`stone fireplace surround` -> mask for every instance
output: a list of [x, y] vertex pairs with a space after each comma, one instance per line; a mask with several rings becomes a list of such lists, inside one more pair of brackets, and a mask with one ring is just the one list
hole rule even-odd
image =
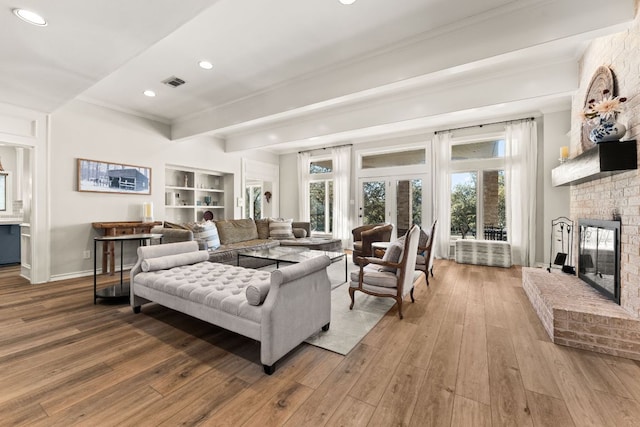
[[[576, 223], [581, 218], [608, 220], [618, 216], [621, 221], [621, 255], [620, 259], [621, 305], [607, 299], [576, 277], [557, 272], [551, 274], [543, 269], [523, 269], [523, 286], [552, 340], [557, 343], [619, 356], [640, 360], [640, 172], [635, 170], [570, 186], [570, 218]], [[614, 74], [617, 94], [628, 97], [623, 114], [619, 115], [618, 120], [626, 124], [628, 130], [625, 139], [637, 139], [640, 135], [640, 57], [637, 53], [640, 48], [640, 0], [636, 0], [636, 16], [630, 28], [617, 34], [596, 39], [588, 45], [579, 63], [579, 87], [572, 101], [572, 124], [570, 134], [571, 158], [581, 153], [582, 124], [578, 117], [584, 106], [586, 94], [592, 76], [599, 66], [608, 66]], [[577, 254], [576, 247], [572, 253]], [[573, 265], [578, 263], [574, 258]]]

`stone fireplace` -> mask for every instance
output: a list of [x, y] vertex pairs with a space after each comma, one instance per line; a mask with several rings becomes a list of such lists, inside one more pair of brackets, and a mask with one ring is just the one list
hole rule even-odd
[[[589, 286], [577, 277], [556, 271], [549, 273], [545, 269], [523, 268], [523, 287], [552, 341], [559, 344], [640, 360], [640, 174], [637, 169], [570, 185], [570, 218], [577, 224], [579, 219], [620, 220], [620, 263], [619, 267], [620, 289], [619, 295], [620, 305]], [[640, 135], [640, 57], [637, 53], [640, 48], [640, 20], [637, 15], [630, 29], [614, 35], [596, 39], [589, 45], [580, 61], [580, 84], [572, 102], [571, 159], [583, 152], [584, 148], [581, 142], [582, 123], [578, 117], [584, 106], [589, 84], [594, 73], [601, 66], [609, 67], [615, 76], [615, 93], [628, 98], [624, 112], [618, 116], [618, 121], [625, 123], [628, 130], [624, 140], [637, 140]], [[572, 265], [578, 266], [578, 234], [574, 238], [574, 245]]]
[[[631, 317], [640, 318], [640, 176], [638, 169], [570, 186], [570, 218], [576, 222], [581, 218], [600, 220], [619, 219], [621, 223], [620, 250], [620, 305]], [[580, 86], [573, 100], [571, 136], [571, 158], [582, 152], [581, 141], [582, 122], [577, 118], [584, 106], [586, 94], [591, 77], [598, 68], [603, 65], [609, 67], [613, 73], [616, 93], [628, 97], [624, 112], [618, 116], [618, 121], [624, 122], [628, 129], [624, 139], [628, 140], [637, 139], [640, 135], [640, 77], [638, 73], [640, 66], [640, 56], [636, 55], [640, 47], [640, 20], [638, 13], [630, 29], [614, 35], [600, 38], [592, 42], [586, 50], [580, 62]], [[579, 261], [574, 259], [574, 266]]]

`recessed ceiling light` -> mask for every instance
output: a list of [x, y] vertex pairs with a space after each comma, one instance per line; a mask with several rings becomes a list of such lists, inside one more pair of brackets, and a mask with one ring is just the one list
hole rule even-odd
[[200, 61], [198, 65], [202, 68], [206, 70], [209, 70], [213, 68], [213, 64], [207, 61]]
[[46, 20], [43, 17], [36, 13], [25, 9], [19, 9], [15, 8], [17, 9], [13, 9], [13, 13], [18, 17], [24, 21], [31, 24], [38, 26], [47, 26], [48, 24]]
[[352, 4], [357, 0], [339, 0], [341, 4], [348, 5]]
[[156, 93], [152, 90], [146, 90], [142, 93], [146, 96], [149, 97], [155, 97], [156, 95]]

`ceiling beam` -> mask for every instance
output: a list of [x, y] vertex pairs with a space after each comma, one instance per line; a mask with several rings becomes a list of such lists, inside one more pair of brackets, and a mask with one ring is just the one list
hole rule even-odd
[[[383, 92], [385, 88], [407, 82], [418, 82], [426, 76], [430, 77], [448, 74], [452, 80], [461, 78], [459, 72], [489, 59], [554, 44], [564, 39], [586, 42], [596, 36], [622, 30], [632, 21], [635, 13], [633, 0], [615, 0], [607, 2], [592, 0], [517, 1], [511, 6], [493, 14], [479, 16], [440, 30], [435, 34], [431, 33], [379, 53], [356, 59], [347, 64], [318, 72], [256, 94], [252, 96], [175, 121], [172, 125], [172, 139], [179, 140], [206, 133], [221, 134], [232, 140], [231, 133], [247, 131], [246, 127], [263, 126], [284, 120], [341, 108]], [[473, 79], [473, 73], [465, 72], [465, 76]], [[483, 43], [471, 43], [470, 40], [481, 40]], [[577, 61], [575, 51], [572, 58]]]

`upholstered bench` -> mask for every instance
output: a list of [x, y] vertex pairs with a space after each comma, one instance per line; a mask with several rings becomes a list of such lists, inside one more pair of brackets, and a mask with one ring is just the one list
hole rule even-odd
[[208, 251], [200, 251], [197, 241], [191, 241], [140, 247], [138, 251], [138, 259], [130, 273], [130, 303], [134, 312], [139, 313], [143, 304], [153, 302], [240, 334], [260, 342], [261, 361], [267, 374], [274, 373], [276, 361], [321, 329], [328, 330], [331, 317], [331, 285], [326, 270], [331, 261], [324, 255], [316, 257], [270, 272], [210, 262]]
[[512, 263], [511, 256], [511, 248], [510, 243], [504, 241], [482, 240], [472, 240], [460, 239], [455, 241], [455, 259], [457, 263], [505, 267], [511, 267]]

